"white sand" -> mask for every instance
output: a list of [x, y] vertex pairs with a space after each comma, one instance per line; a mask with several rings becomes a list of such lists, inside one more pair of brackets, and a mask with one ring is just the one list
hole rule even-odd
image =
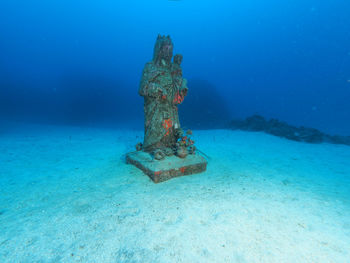
[[156, 185], [137, 168], [124, 163], [123, 154], [134, 149], [134, 145], [142, 139], [142, 131], [85, 129], [61, 127], [36, 127], [38, 128], [0, 134], [0, 262], [83, 262], [124, 263], [135, 262], [150, 263], [183, 262], [187, 263], [204, 262], [294, 262], [350, 262], [350, 147], [326, 144], [314, 145], [289, 141], [260, 133], [251, 133], [224, 130], [194, 131], [194, 138], [198, 147], [211, 157], [207, 172], [175, 179]]

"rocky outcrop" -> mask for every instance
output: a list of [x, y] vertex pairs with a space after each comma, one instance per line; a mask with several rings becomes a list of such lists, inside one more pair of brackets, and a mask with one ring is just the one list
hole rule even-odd
[[313, 128], [292, 126], [285, 122], [274, 119], [267, 120], [263, 117], [259, 115], [255, 115], [242, 120], [235, 120], [231, 121], [230, 126], [231, 129], [238, 129], [248, 131], [258, 131], [263, 132], [291, 140], [303, 142], [314, 143], [320, 143], [324, 142], [336, 144], [341, 144], [350, 145], [350, 136], [329, 135], [318, 130]]

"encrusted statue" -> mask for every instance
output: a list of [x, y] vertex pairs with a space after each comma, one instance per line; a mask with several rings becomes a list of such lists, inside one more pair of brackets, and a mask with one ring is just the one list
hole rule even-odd
[[193, 140], [191, 140], [192, 131], [188, 130], [185, 135], [181, 128], [178, 113], [178, 105], [182, 103], [188, 91], [186, 79], [183, 78], [181, 66], [182, 59], [182, 55], [178, 54], [173, 57], [173, 44], [169, 36], [162, 36], [158, 35], [154, 49], [153, 59], [145, 65], [139, 89], [139, 95], [144, 96], [144, 107], [145, 121], [144, 142], [136, 145], [136, 151], [126, 154], [126, 161], [141, 169], [145, 173], [156, 183], [164, 181], [174, 177], [202, 172], [206, 170], [207, 161], [196, 151]]
[[182, 76], [181, 61], [182, 63], [182, 55], [175, 55], [172, 63], [173, 51], [173, 44], [169, 36], [163, 37], [159, 35], [154, 48], [153, 60], [145, 65], [143, 72], [139, 90], [139, 94], [144, 97], [145, 129], [144, 141], [143, 146], [143, 150], [149, 152], [155, 152], [156, 158], [162, 158], [162, 156], [169, 155], [175, 150], [178, 139], [184, 135], [180, 125], [178, 114], [178, 105], [181, 104], [188, 91], [187, 82]]

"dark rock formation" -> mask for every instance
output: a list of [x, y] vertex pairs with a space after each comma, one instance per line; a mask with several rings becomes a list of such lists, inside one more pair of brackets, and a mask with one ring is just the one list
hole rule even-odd
[[228, 120], [230, 120], [231, 116], [228, 103], [213, 84], [205, 80], [197, 79], [188, 79], [188, 85], [190, 88], [189, 95], [183, 103], [179, 110], [181, 118], [182, 127], [190, 127], [193, 129], [221, 129], [226, 128]]
[[260, 131], [280, 137], [296, 141], [312, 143], [319, 143], [326, 142], [336, 144], [341, 144], [350, 145], [350, 136], [342, 136], [325, 134], [318, 130], [313, 128], [303, 127], [296, 127], [275, 119], [266, 120], [263, 116], [255, 115], [242, 120], [235, 120], [231, 121], [230, 126], [231, 129], [238, 129], [248, 131]]

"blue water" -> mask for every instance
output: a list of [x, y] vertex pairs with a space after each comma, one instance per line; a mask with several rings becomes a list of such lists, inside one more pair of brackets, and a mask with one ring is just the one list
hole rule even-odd
[[[209, 105], [199, 103], [194, 106], [208, 112], [214, 112], [226, 119], [244, 117], [257, 113], [267, 117], [275, 117], [292, 124], [311, 126], [327, 132], [350, 135], [350, 105], [350, 29], [350, 2], [341, 0], [333, 1], [259, 1], [255, 0], [241, 1], [196, 1], [192, 0], [172, 1], [163, 0], [149, 1], [23, 1], [15, 0], [0, 2], [0, 103], [1, 117], [57, 122], [100, 122], [115, 123], [132, 119], [137, 123], [142, 122], [142, 99], [136, 94], [143, 65], [152, 58], [153, 46], [158, 33], [172, 36], [176, 52], [184, 55], [183, 68], [185, 77], [196, 92], [198, 96], [202, 81], [211, 86], [210, 93], [223, 99]], [[195, 120], [197, 116], [192, 116], [187, 124]], [[183, 115], [191, 113], [187, 110]]]
[[[312, 127], [329, 134], [350, 135], [350, 2], [345, 0], [324, 1], [230, 0], [211, 1], [207, 0], [103, 0], [99, 1], [81, 0], [40, 1], [2, 0], [0, 4], [0, 262], [12, 263], [53, 262], [153, 263], [184, 262], [282, 263], [289, 262], [349, 263], [350, 254], [350, 146], [326, 143], [314, 144], [292, 141], [266, 134], [226, 129], [230, 120], [258, 114], [268, 118], [276, 118], [292, 125]], [[125, 153], [135, 150], [135, 144], [143, 140], [143, 98], [137, 94], [144, 64], [152, 59], [154, 44], [158, 34], [170, 35], [174, 44], [174, 52], [183, 54], [183, 75], [188, 81], [189, 92], [179, 110], [182, 127], [192, 129], [196, 146], [207, 156], [208, 166], [205, 172], [177, 178], [156, 185], [137, 168], [125, 163]]]

